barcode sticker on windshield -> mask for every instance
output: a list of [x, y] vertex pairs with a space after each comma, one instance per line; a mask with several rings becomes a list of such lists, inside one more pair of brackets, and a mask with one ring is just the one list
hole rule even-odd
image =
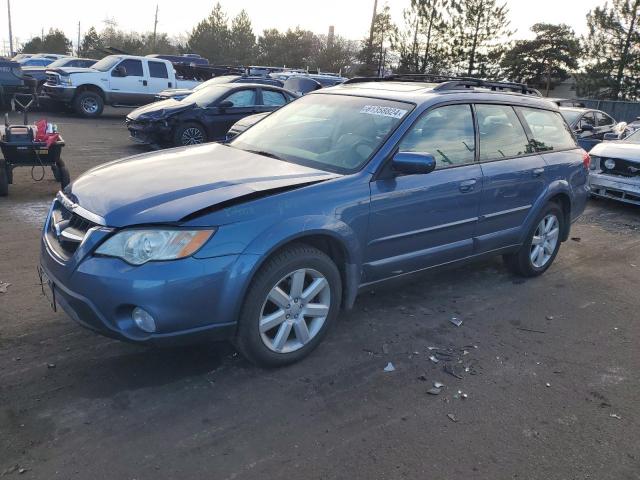
[[407, 110], [397, 108], [380, 106], [372, 105], [366, 105], [361, 109], [360, 113], [389, 117], [400, 119], [407, 113]]

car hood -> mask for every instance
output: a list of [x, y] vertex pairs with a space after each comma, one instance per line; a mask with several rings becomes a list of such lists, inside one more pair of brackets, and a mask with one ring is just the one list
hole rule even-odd
[[69, 67], [47, 68], [45, 66], [46, 70], [58, 73], [62, 75], [66, 75], [84, 73], [94, 73], [99, 72], [93, 68], [83, 67]]
[[167, 89], [162, 91], [158, 93], [158, 96], [167, 98], [171, 98], [177, 96], [185, 96], [190, 94], [193, 93], [193, 89], [182, 88], [180, 89]]
[[167, 99], [148, 104], [134, 110], [126, 116], [131, 120], [135, 121], [140, 120], [146, 120], [161, 119], [173, 114], [196, 107], [196, 103], [186, 103], [173, 99]]
[[340, 175], [255, 154], [220, 144], [184, 147], [139, 155], [108, 163], [86, 172], [65, 189], [65, 195], [74, 203], [103, 219], [105, 225], [113, 227], [160, 223], [175, 223], [199, 211], [216, 207], [221, 208], [288, 189], [335, 178]]
[[591, 149], [590, 154], [601, 157], [609, 157], [636, 162], [640, 162], [640, 144], [626, 143], [623, 141], [613, 141], [609, 142], [604, 142], [597, 145]]

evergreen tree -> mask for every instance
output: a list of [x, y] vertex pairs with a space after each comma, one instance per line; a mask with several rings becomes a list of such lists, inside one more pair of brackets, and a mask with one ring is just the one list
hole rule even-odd
[[201, 21], [193, 30], [190, 35], [188, 42], [188, 48], [190, 52], [196, 53], [208, 59], [211, 64], [226, 64], [232, 62], [230, 31], [228, 25], [228, 19], [222, 8], [221, 4], [217, 3], [208, 18]]
[[233, 58], [237, 64], [244, 65], [249, 65], [256, 60], [256, 39], [253, 30], [251, 21], [246, 11], [242, 10], [232, 21], [230, 35], [230, 45]]
[[35, 37], [30, 40], [23, 46], [22, 53], [42, 53], [65, 54], [70, 54], [72, 47], [72, 43], [64, 34], [61, 30], [55, 29], [50, 29], [48, 33], [43, 38], [39, 37]]

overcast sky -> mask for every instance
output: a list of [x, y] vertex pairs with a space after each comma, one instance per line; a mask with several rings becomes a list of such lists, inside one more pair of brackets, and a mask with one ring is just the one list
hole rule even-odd
[[[114, 19], [122, 29], [143, 32], [152, 30], [155, 5], [159, 6], [159, 19], [158, 30], [173, 36], [189, 32], [195, 24], [208, 14], [216, 2], [211, 0], [105, 0], [11, 0], [14, 39], [23, 42], [34, 36], [40, 35], [41, 29], [60, 28], [75, 42], [77, 35], [77, 22], [81, 21], [81, 29], [83, 33], [91, 26], [101, 29], [106, 18]], [[244, 8], [249, 12], [256, 34], [269, 27], [284, 29], [298, 25], [318, 33], [326, 33], [330, 25], [335, 25], [336, 34], [353, 39], [361, 39], [367, 34], [374, 0], [219, 0], [226, 12], [232, 17]], [[511, 28], [517, 30], [516, 38], [530, 38], [529, 27], [536, 22], [567, 23], [573, 27], [578, 35], [584, 33], [586, 28], [585, 14], [594, 7], [603, 4], [603, 0], [505, 0], [510, 9]], [[1, 0], [0, 50], [5, 50], [5, 44], [8, 40], [6, 0]], [[409, 5], [410, 0], [388, 0], [395, 22], [402, 23], [402, 10]], [[386, 0], [379, 0], [379, 5], [383, 5]]]

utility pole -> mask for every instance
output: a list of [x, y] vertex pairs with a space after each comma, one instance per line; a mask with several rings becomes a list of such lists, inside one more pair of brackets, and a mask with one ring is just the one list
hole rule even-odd
[[156, 36], [158, 20], [158, 5], [157, 3], [156, 7], [154, 23], [153, 36], [153, 42], [152, 40], [153, 50], [155, 54], [156, 44]]
[[369, 37], [367, 58], [366, 62], [369, 66], [372, 62], [373, 58], [373, 40], [374, 34], [375, 24], [377, 13], [377, 6], [378, 0], [374, 0], [374, 4]]
[[79, 56], [80, 56], [80, 50], [81, 32], [81, 24], [79, 20], [78, 25], [77, 40], [76, 51], [76, 55]]
[[9, 39], [9, 55], [10, 59], [14, 54], [13, 49], [13, 45], [12, 26], [11, 15], [10, 0], [7, 0], [8, 13], [8, 17]]

